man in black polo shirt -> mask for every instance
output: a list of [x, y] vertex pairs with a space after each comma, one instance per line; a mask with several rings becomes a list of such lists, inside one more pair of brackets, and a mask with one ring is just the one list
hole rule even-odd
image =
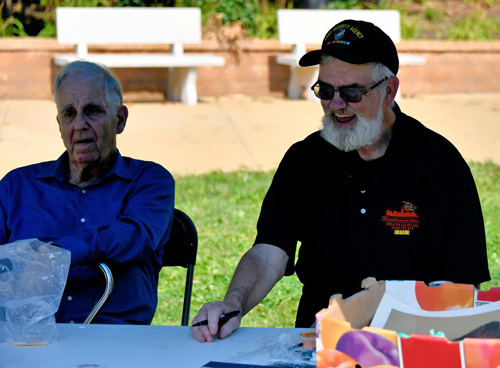
[[[316, 313], [327, 306], [331, 295], [341, 293], [345, 298], [359, 291], [363, 278], [372, 277], [382, 280], [419, 280], [427, 282], [442, 280], [477, 285], [490, 279], [488, 268], [483, 220], [477, 191], [469, 168], [455, 147], [444, 138], [403, 113], [394, 101], [399, 84], [397, 76], [399, 62], [395, 45], [385, 33], [371, 23], [347, 20], [333, 27], [325, 37], [321, 49], [307, 53], [300, 60], [300, 66], [320, 65], [318, 82], [312, 87], [325, 112], [322, 130], [293, 145], [284, 156], [264, 201], [257, 226], [258, 232], [254, 246], [244, 255], [237, 268], [223, 302], [206, 303], [192, 322], [208, 319], [208, 326], [192, 327], [192, 334], [199, 342], [212, 341], [218, 330], [217, 322], [220, 315], [237, 309], [242, 313], [224, 325], [218, 334], [222, 339], [239, 326], [242, 316], [259, 303], [282, 277], [296, 272], [304, 287], [297, 314], [296, 327], [310, 327], [314, 322]], [[301, 243], [298, 262], [294, 265], [297, 242]]]

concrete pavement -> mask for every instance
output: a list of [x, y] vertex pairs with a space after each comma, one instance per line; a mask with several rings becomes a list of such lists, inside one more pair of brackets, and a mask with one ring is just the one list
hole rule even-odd
[[[194, 107], [171, 102], [146, 103], [125, 103], [129, 108], [129, 119], [125, 131], [118, 139], [118, 146], [123, 155], [159, 162], [175, 175], [206, 173], [213, 170], [231, 171], [243, 168], [254, 170], [266, 170], [275, 168], [290, 145], [319, 128], [322, 111], [318, 101], [291, 100], [269, 97], [255, 98], [239, 96], [215, 98], [204, 98]], [[399, 101], [402, 110], [449, 139], [467, 160], [480, 161], [491, 160], [500, 165], [500, 94], [472, 94], [468, 95], [425, 95]], [[49, 100], [17, 100], [9, 99], [0, 101], [0, 178], [13, 168], [33, 163], [57, 158], [64, 150], [57, 127], [55, 103]]]

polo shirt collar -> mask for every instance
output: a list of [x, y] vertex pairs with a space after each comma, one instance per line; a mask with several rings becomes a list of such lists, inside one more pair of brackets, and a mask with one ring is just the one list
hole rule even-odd
[[[51, 161], [46, 163], [36, 176], [36, 179], [43, 179], [54, 178], [60, 181], [66, 181], [66, 168], [70, 159], [66, 150], [56, 161]], [[101, 178], [89, 185], [96, 184], [109, 177], [114, 176], [112, 175], [128, 180], [133, 180], [133, 172], [118, 150], [116, 159], [111, 169]]]
[[392, 138], [385, 155], [387, 160], [387, 165], [390, 166], [388, 171], [390, 176], [395, 179], [405, 180], [409, 178], [411, 174], [411, 168], [408, 167], [409, 158], [414, 148], [412, 142], [414, 137], [409, 126], [406, 115], [402, 112], [396, 103], [393, 109], [396, 115], [396, 119], [393, 127]]

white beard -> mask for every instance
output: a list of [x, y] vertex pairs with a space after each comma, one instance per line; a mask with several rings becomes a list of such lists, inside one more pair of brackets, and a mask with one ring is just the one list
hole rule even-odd
[[356, 114], [357, 118], [357, 123], [353, 126], [342, 126], [334, 121], [333, 113], [330, 109], [322, 119], [323, 128], [320, 133], [322, 138], [340, 150], [347, 152], [359, 149], [359, 148], [370, 145], [377, 141], [381, 137], [384, 117], [384, 114], [381, 100], [378, 112], [376, 117], [372, 119], [367, 119], [354, 112], [349, 108], [343, 111], [344, 114]]

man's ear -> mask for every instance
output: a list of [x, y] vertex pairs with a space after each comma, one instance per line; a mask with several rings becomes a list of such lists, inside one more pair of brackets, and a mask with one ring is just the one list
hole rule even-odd
[[384, 108], [390, 105], [394, 100], [399, 87], [399, 81], [398, 77], [394, 76], [387, 81], [387, 82], [385, 86], [386, 91], [386, 95], [384, 98], [384, 102], [383, 104]]
[[117, 126], [116, 129], [116, 133], [119, 134], [123, 132], [125, 128], [128, 117], [128, 109], [125, 105], [121, 105], [118, 109], [116, 114], [118, 118]]

